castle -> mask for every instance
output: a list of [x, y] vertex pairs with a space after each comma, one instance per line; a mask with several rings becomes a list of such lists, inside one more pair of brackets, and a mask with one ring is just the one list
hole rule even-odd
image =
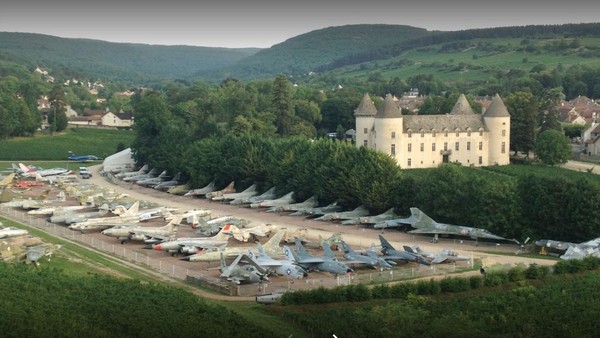
[[356, 126], [356, 147], [365, 146], [385, 153], [393, 157], [401, 168], [427, 168], [436, 167], [442, 163], [458, 163], [467, 166], [509, 165], [510, 125], [510, 115], [500, 96], [496, 94], [487, 110], [481, 114], [474, 113], [465, 96], [461, 94], [450, 113], [442, 115], [403, 115], [393, 97], [388, 93], [381, 108], [378, 111], [369, 95], [365, 94], [355, 112]]

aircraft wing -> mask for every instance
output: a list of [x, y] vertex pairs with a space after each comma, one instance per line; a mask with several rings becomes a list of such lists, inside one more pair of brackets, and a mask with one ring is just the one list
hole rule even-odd
[[440, 229], [416, 229], [414, 230], [408, 231], [408, 233], [417, 234], [430, 234], [449, 235], [461, 235], [458, 233], [449, 231], [445, 231]]
[[446, 256], [437, 256], [439, 257], [435, 257], [431, 262], [431, 264], [439, 264], [447, 260], [449, 258]]
[[322, 258], [318, 257], [311, 257], [309, 258], [304, 258], [298, 261], [299, 264], [319, 264], [325, 262], [326, 260]]

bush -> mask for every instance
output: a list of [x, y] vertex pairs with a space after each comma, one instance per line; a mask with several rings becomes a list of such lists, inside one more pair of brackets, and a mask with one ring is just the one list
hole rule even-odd
[[477, 289], [481, 287], [483, 283], [483, 278], [480, 276], [471, 276], [469, 279], [469, 284], [471, 289]]
[[508, 272], [508, 280], [512, 282], [520, 281], [525, 279], [525, 271], [523, 268], [519, 267], [512, 267]]
[[491, 287], [500, 285], [505, 284], [508, 280], [508, 276], [506, 272], [504, 271], [498, 271], [494, 272], [487, 272], [484, 278], [484, 285], [488, 287]]

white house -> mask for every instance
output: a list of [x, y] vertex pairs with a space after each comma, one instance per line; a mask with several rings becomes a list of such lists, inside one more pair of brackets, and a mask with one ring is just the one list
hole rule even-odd
[[134, 119], [133, 114], [134, 113], [128, 112], [114, 113], [110, 112], [106, 112], [102, 117], [102, 126], [108, 126], [120, 128], [130, 128], [133, 124]]

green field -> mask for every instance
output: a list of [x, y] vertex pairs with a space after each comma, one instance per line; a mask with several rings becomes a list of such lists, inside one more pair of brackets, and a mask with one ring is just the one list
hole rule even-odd
[[134, 131], [97, 129], [85, 128], [71, 128], [53, 136], [43, 133], [37, 133], [34, 137], [24, 138], [14, 138], [0, 141], [0, 160], [9, 161], [27, 161], [31, 160], [44, 161], [67, 161], [68, 152], [71, 151], [77, 154], [88, 155], [95, 155], [101, 158], [104, 158], [117, 152], [119, 147], [128, 148], [134, 138]]

